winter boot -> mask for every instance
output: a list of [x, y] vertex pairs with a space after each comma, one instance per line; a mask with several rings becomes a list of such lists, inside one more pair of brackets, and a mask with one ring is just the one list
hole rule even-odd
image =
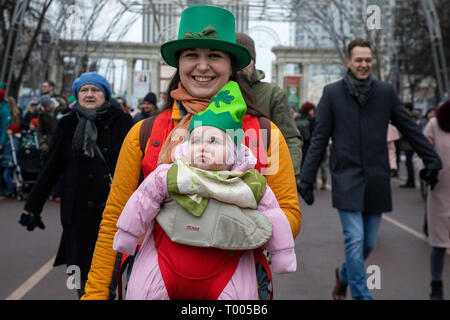
[[443, 300], [443, 285], [442, 281], [432, 281], [431, 283], [431, 287], [432, 291], [430, 294], [430, 300]]

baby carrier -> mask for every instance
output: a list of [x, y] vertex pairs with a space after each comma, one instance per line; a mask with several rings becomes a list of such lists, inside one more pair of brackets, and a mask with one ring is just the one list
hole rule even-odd
[[[171, 109], [158, 115], [149, 118], [143, 121], [140, 131], [140, 146], [144, 159], [148, 157], [146, 163], [147, 167], [143, 165], [141, 173], [140, 183], [143, 181], [144, 177], [156, 168], [158, 156], [163, 143], [174, 126], [171, 116]], [[255, 129], [255, 132], [260, 132], [260, 129], [265, 129], [268, 134], [250, 137], [245, 136], [244, 144], [248, 146], [257, 157], [257, 164], [254, 169], [260, 169], [267, 163], [266, 158], [262, 159], [260, 157], [266, 157], [266, 151], [270, 143], [270, 138], [271, 122], [266, 118], [256, 118], [246, 115], [244, 118], [244, 128], [251, 129]], [[272, 278], [269, 266], [266, 258], [261, 250], [258, 250], [255, 255], [255, 263], [258, 285], [258, 290], [260, 299], [273, 299], [273, 293], [271, 288]], [[131, 273], [131, 269], [134, 261], [134, 256], [128, 256], [124, 254], [118, 253], [116, 259], [116, 263], [113, 276], [114, 282], [111, 289], [117, 285], [119, 301], [123, 298], [123, 277], [126, 271], [127, 279]], [[147, 153], [145, 150], [148, 140], [148, 144]], [[138, 254], [139, 246], [138, 246], [135, 257]], [[260, 152], [262, 147], [264, 152]]]

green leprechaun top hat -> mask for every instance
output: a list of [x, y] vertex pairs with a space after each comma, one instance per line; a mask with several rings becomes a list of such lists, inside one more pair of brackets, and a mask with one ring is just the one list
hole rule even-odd
[[212, 126], [220, 129], [229, 134], [233, 138], [234, 142], [239, 147], [243, 138], [242, 121], [247, 111], [247, 107], [239, 87], [238, 83], [234, 81], [230, 81], [214, 96], [207, 108], [203, 111], [193, 115], [190, 123], [189, 134], [194, 129], [201, 126]]
[[229, 53], [235, 57], [237, 71], [243, 68], [250, 63], [251, 58], [247, 48], [236, 43], [235, 18], [231, 12], [221, 7], [202, 5], [198, 5], [189, 7], [182, 12], [177, 40], [170, 41], [165, 43], [161, 46], [161, 55], [168, 64], [174, 67], [178, 67], [177, 51], [189, 48], [207, 48], [221, 50]]

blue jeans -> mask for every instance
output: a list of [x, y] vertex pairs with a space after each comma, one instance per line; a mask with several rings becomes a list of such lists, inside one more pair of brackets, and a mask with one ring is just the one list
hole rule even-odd
[[343, 231], [345, 243], [345, 261], [339, 269], [339, 275], [341, 282], [349, 285], [353, 299], [358, 299], [369, 300], [374, 299], [368, 290], [366, 280], [366, 272], [364, 262], [375, 247], [382, 214], [368, 214], [360, 212], [347, 211], [338, 209]]
[[14, 193], [16, 185], [15, 186], [14, 177], [14, 168], [12, 167], [5, 167], [4, 170], [3, 174], [3, 178], [5, 182], [6, 188], [5, 194], [6, 196], [10, 196]]

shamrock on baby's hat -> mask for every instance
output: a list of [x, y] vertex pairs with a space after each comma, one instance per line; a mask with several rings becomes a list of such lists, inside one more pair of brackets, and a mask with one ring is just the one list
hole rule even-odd
[[190, 123], [189, 132], [190, 132], [195, 128], [199, 126], [214, 126], [224, 131], [242, 129], [242, 120], [247, 112], [247, 107], [239, 87], [238, 83], [234, 81], [230, 81], [214, 96], [207, 108], [203, 111], [193, 115], [193, 117]]

